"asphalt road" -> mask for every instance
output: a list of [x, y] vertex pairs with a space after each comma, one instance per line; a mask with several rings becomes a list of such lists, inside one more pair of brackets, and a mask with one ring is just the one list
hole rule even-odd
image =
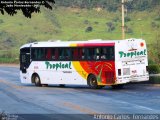
[[8, 114], [18, 114], [18, 118], [24, 120], [31, 119], [55, 119], [59, 120], [64, 119], [92, 119], [95, 117], [91, 114], [134, 114], [138, 113], [145, 114], [160, 114], [160, 86], [147, 85], [135, 84], [126, 85], [124, 89], [118, 90], [114, 90], [110, 87], [106, 87], [102, 89], [97, 90], [91, 89], [86, 86], [73, 86], [69, 85], [63, 88], [55, 85], [53, 85], [46, 87], [36, 87], [30, 84], [21, 84], [19, 77], [19, 69], [15, 67], [6, 67], [0, 66], [0, 111], [3, 111]]

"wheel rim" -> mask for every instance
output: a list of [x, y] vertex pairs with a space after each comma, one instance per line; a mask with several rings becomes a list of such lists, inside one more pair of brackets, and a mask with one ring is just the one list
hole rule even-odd
[[36, 85], [38, 82], [39, 84], [39, 79], [36, 75], [35, 80]]
[[93, 76], [90, 80], [90, 85], [92, 86], [96, 86], [97, 83], [95, 78]]

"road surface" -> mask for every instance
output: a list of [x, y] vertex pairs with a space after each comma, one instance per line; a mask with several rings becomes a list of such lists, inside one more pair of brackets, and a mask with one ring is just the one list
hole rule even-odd
[[151, 85], [131, 84], [124, 87], [126, 88], [119, 90], [114, 90], [110, 87], [106, 87], [102, 89], [96, 90], [90, 88], [86, 86], [73, 86], [69, 85], [63, 88], [55, 85], [53, 85], [46, 87], [36, 87], [30, 84], [21, 84], [19, 77], [19, 68], [13, 67], [8, 67], [0, 66], [0, 111], [4, 111], [8, 114], [19, 114], [19, 119], [27, 120], [32, 118], [37, 119], [53, 119], [57, 120], [66, 119], [70, 120], [73, 119], [92, 119], [94, 114], [134, 114], [138, 113], [145, 114], [160, 114], [160, 87]]

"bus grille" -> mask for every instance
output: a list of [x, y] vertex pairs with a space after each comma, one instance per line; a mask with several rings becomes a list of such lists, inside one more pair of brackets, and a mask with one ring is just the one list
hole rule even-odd
[[107, 83], [114, 83], [115, 82], [114, 79], [114, 72], [105, 72], [106, 82]]

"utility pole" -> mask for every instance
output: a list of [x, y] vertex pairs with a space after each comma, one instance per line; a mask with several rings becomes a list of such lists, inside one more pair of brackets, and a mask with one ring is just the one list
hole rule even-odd
[[125, 34], [124, 21], [124, 0], [122, 0], [122, 39], [125, 39]]

